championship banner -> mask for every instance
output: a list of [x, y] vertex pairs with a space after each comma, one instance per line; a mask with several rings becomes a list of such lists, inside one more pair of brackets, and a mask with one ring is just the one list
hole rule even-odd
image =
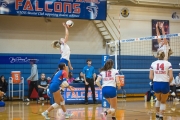
[[[156, 29], [157, 27], [160, 34], [160, 35], [164, 35], [163, 34], [162, 30], [163, 31], [162, 29], [164, 29], [165, 33], [165, 35], [169, 34], [169, 20], [152, 20], [152, 36], [158, 36], [157, 29]], [[159, 47], [157, 39], [153, 39], [152, 42], [152, 51], [157, 51], [157, 50]], [[169, 38], [166, 39], [169, 40]]]
[[[73, 87], [75, 88], [74, 93], [73, 95], [72, 92], [68, 89], [66, 88], [64, 92], [64, 99], [66, 104], [75, 104], [84, 103], [85, 101], [85, 87]], [[98, 103], [101, 102], [102, 98], [102, 93], [100, 88], [99, 87], [95, 87], [95, 96]], [[91, 90], [89, 87], [88, 92], [88, 99], [89, 103], [91, 103], [90, 101], [94, 102], [93, 101], [92, 95]]]
[[85, 19], [102, 20], [106, 20], [107, 10], [107, 0], [0, 0], [0, 14], [8, 15], [27, 16], [45, 17], [60, 18], [79, 19]]

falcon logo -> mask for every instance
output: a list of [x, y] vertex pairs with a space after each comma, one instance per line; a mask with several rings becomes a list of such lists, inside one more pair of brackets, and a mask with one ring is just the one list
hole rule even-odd
[[97, 19], [96, 18], [98, 14], [98, 9], [97, 5], [93, 5], [95, 6], [87, 6], [86, 9], [89, 9], [87, 10], [93, 14], [93, 19]]
[[5, 0], [1, 0], [0, 2], [0, 6], [5, 8], [7, 5], [8, 3], [9, 5], [9, 1]]
[[7, 8], [8, 4], [9, 4], [9, 0], [0, 0], [0, 14], [4, 14], [8, 12], [9, 12], [9, 8]]

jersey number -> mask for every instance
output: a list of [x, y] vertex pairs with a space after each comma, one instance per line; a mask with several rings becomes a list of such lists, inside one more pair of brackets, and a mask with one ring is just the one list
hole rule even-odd
[[106, 77], [111, 77], [111, 71], [106, 71]]
[[161, 64], [157, 63], [157, 69], [158, 71], [160, 67], [162, 71], [163, 69], [164, 71], [164, 63]]

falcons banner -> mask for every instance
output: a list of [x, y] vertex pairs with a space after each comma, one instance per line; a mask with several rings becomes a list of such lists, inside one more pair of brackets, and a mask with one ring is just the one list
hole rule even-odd
[[85, 19], [102, 20], [106, 20], [107, 2], [107, 0], [0, 0], [0, 14], [9, 15], [28, 16], [46, 17], [61, 18], [80, 19]]

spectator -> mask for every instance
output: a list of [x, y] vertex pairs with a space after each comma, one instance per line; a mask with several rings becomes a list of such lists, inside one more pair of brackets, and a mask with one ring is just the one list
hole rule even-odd
[[76, 82], [84, 82], [84, 76], [83, 72], [81, 72], [79, 73], [79, 77], [78, 77], [73, 81]]
[[43, 73], [42, 72], [41, 77], [38, 81], [38, 88], [39, 102], [41, 102], [42, 100], [42, 105], [44, 105], [44, 102], [43, 104], [44, 99], [43, 94], [44, 94], [48, 93], [46, 91], [48, 87], [49, 86], [48, 81], [45, 77], [45, 74]]
[[180, 89], [180, 72], [178, 76], [177, 75], [175, 79], [176, 89]]
[[74, 78], [73, 77], [73, 73], [71, 72], [69, 72], [68, 76], [68, 80], [67, 80], [69, 84], [73, 82]]
[[0, 92], [1, 90], [4, 94], [5, 95], [7, 91], [7, 88], [8, 84], [5, 79], [4, 75], [3, 75], [1, 76], [0, 77]]
[[87, 97], [89, 85], [91, 88], [92, 94], [93, 96], [93, 100], [95, 104], [96, 102], [95, 93], [95, 89], [94, 84], [95, 86], [95, 80], [96, 76], [94, 67], [92, 66], [91, 65], [92, 61], [89, 59], [85, 62], [87, 62], [87, 64], [83, 69], [84, 78], [85, 84], [85, 103], [87, 106], [88, 102], [88, 98]]
[[[150, 87], [150, 96], [152, 96], [154, 101], [158, 100], [157, 99], [155, 96], [155, 94], [153, 90], [153, 81], [152, 81], [149, 83]], [[150, 99], [151, 99], [151, 98], [150, 97]]]
[[28, 97], [26, 100], [27, 102], [31, 101], [29, 100], [32, 92], [34, 88], [35, 88], [38, 93], [38, 88], [37, 84], [38, 78], [38, 71], [36, 63], [35, 65], [36, 60], [35, 59], [31, 59], [30, 61], [31, 67], [31, 74], [28, 78], [27, 80], [30, 80], [29, 88]]
[[178, 102], [179, 100], [177, 97], [176, 89], [176, 85], [174, 77], [173, 78], [173, 79], [171, 83], [170, 84], [171, 95], [174, 96], [174, 101]]

